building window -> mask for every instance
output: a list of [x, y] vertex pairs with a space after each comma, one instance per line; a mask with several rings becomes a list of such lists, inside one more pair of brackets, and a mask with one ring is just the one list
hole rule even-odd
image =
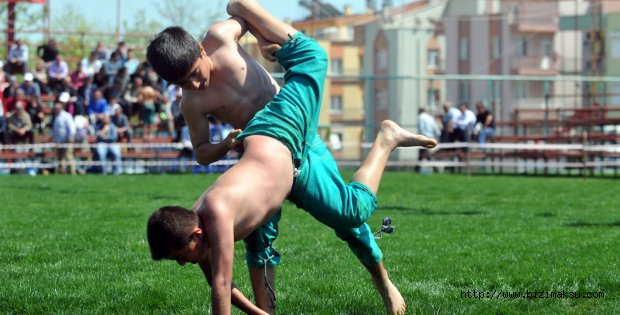
[[376, 68], [379, 70], [387, 70], [388, 66], [387, 59], [387, 50], [385, 49], [381, 49], [376, 52], [375, 60], [376, 64]]
[[468, 55], [469, 51], [469, 47], [468, 38], [461, 38], [460, 41], [460, 59], [461, 61], [465, 61], [468, 60], [469, 56]]
[[553, 41], [550, 39], [543, 39], [542, 43], [543, 55], [545, 57], [552, 57], [553, 53]]
[[439, 99], [439, 93], [440, 91], [438, 89], [430, 88], [427, 93], [428, 93], [427, 102], [428, 106], [432, 109], [435, 109], [433, 108], [437, 107], [437, 102]]
[[332, 73], [341, 74], [343, 73], [342, 59], [331, 59], [331, 71]]
[[517, 44], [515, 48], [516, 49], [515, 54], [517, 56], [527, 56], [528, 54], [528, 45], [527, 38], [523, 37], [519, 37], [517, 40]]
[[520, 100], [525, 99], [529, 97], [529, 83], [525, 81], [517, 81], [516, 88], [516, 93], [515, 97]]
[[464, 81], [460, 81], [459, 84], [459, 88], [458, 92], [459, 98], [459, 103], [468, 103], [469, 101], [469, 86], [468, 82]]
[[386, 110], [388, 107], [388, 97], [387, 90], [384, 89], [376, 91], [376, 108], [379, 110]]
[[499, 59], [501, 54], [501, 43], [500, 38], [499, 36], [495, 36], [493, 37], [492, 46], [492, 57], [495, 59]]
[[433, 50], [435, 49], [431, 50], [428, 50], [427, 55], [428, 61], [428, 65], [427, 65], [429, 69], [435, 69], [439, 68], [440, 64], [440, 54], [438, 50]]
[[330, 98], [330, 103], [331, 113], [334, 114], [338, 114], [342, 113], [343, 109], [342, 95], [332, 95]]
[[343, 148], [343, 136], [342, 132], [336, 132], [332, 131], [329, 137], [329, 141], [330, 147], [332, 151], [341, 151]]

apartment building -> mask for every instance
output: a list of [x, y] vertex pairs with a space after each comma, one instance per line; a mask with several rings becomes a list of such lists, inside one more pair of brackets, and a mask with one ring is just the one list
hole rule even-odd
[[[444, 36], [438, 36], [435, 27], [445, 10], [446, 0], [420, 0], [392, 7], [385, 2], [381, 13], [374, 20], [356, 27], [356, 38], [361, 39], [364, 48], [363, 73], [367, 74], [365, 102], [366, 122], [365, 139], [373, 139], [376, 133], [376, 128], [383, 119], [391, 119], [410, 130], [416, 130], [418, 125], [418, 109], [423, 106], [435, 109], [445, 93], [444, 82], [422, 79], [425, 75], [443, 73], [444, 47]], [[391, 156], [397, 160], [408, 160], [417, 159], [417, 150], [399, 150]]]

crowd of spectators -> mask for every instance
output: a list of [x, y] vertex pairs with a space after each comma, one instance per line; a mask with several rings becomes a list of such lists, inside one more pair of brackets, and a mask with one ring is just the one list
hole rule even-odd
[[485, 143], [494, 136], [495, 130], [495, 125], [493, 116], [487, 108], [482, 102], [477, 102], [475, 106], [477, 113], [469, 109], [468, 103], [461, 103], [458, 108], [453, 107], [450, 102], [443, 102], [443, 112], [439, 113], [435, 117], [429, 113], [425, 108], [420, 108], [418, 119], [419, 133], [437, 140], [444, 143], [457, 142], [469, 142], [476, 141], [481, 144]]
[[[21, 41], [17, 39], [10, 49], [6, 61], [0, 63], [0, 139], [3, 144], [34, 143], [35, 135], [49, 135], [57, 143], [84, 142], [96, 142], [94, 152], [103, 163], [104, 173], [110, 169], [105, 162], [108, 156], [115, 163], [109, 172], [120, 172], [118, 165], [121, 155], [119, 147], [110, 144], [121, 142], [134, 142], [138, 138], [149, 140], [159, 136], [172, 137], [178, 142], [189, 143], [188, 132], [180, 109], [181, 89], [160, 78], [147, 61], [136, 59], [135, 50], [121, 40], [112, 51], [107, 48], [104, 42], [99, 42], [87, 56], [75, 61], [71, 68], [55, 40], [51, 40], [35, 49], [36, 60], [29, 60], [29, 48]], [[71, 151], [57, 151], [57, 160], [62, 161], [72, 160]], [[220, 137], [231, 128], [219, 128], [214, 137]], [[75, 173], [75, 167], [68, 165], [71, 173]]]

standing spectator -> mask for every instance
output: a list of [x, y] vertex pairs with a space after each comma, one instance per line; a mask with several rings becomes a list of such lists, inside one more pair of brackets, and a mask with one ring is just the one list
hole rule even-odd
[[92, 76], [87, 76], [84, 81], [84, 83], [81, 88], [77, 92], [77, 98], [75, 115], [88, 115], [89, 109], [88, 107], [94, 94], [94, 92], [97, 88], [96, 84], [94, 84]]
[[470, 142], [472, 133], [473, 132], [473, 128], [476, 122], [476, 115], [469, 109], [467, 103], [462, 103], [459, 107], [461, 114], [457, 119], [455, 131], [456, 136], [456, 140], [463, 142]]
[[486, 143], [487, 139], [494, 137], [494, 117], [483, 104], [481, 101], [476, 104], [477, 115], [476, 116], [476, 127], [474, 132], [478, 137], [478, 142], [482, 144]]
[[122, 107], [118, 104], [114, 104], [112, 107], [114, 113], [111, 118], [111, 122], [117, 127], [118, 139], [127, 139], [127, 142], [131, 142], [133, 133], [127, 116], [123, 112]]
[[461, 114], [459, 110], [453, 107], [451, 103], [447, 101], [443, 103], [444, 114], [442, 119], [443, 127], [441, 138], [441, 142], [455, 142], [455, 132], [456, 122], [458, 118]]
[[54, 106], [54, 114], [55, 116], [53, 126], [53, 134], [54, 142], [57, 144], [56, 151], [57, 166], [56, 171], [57, 174], [66, 174], [67, 163], [69, 166], [71, 175], [75, 175], [76, 171], [75, 166], [75, 162], [73, 156], [73, 147], [71, 146], [75, 139], [76, 133], [76, 126], [72, 117], [64, 108], [63, 103], [57, 102]]
[[48, 67], [48, 85], [55, 95], [59, 94], [61, 89], [62, 83], [65, 78], [69, 76], [69, 69], [67, 63], [63, 59], [62, 55], [58, 54], [54, 60]]
[[47, 65], [43, 60], [39, 59], [36, 64], [33, 73], [34, 78], [34, 82], [39, 85], [40, 90], [42, 94], [50, 94], [51, 92], [48, 86], [48, 80]]
[[92, 53], [94, 53], [96, 58], [102, 62], [109, 59], [109, 52], [105, 46], [104, 42], [100, 41], [99, 41], [96, 46]]
[[111, 116], [105, 115], [101, 123], [97, 127], [96, 133], [97, 139], [96, 149], [98, 157], [101, 162], [103, 174], [107, 174], [110, 172], [109, 167], [107, 164], [107, 159], [108, 155], [111, 155], [114, 162], [113, 170], [114, 174], [121, 174], [121, 156], [120, 147], [117, 141], [117, 131], [115, 126], [111, 122]]
[[38, 47], [36, 52], [38, 57], [42, 59], [45, 63], [48, 63], [56, 59], [56, 57], [59, 53], [59, 51], [57, 47], [57, 43], [55, 39], [50, 39], [47, 44], [42, 45]]
[[439, 139], [441, 132], [433, 116], [430, 115], [425, 108], [420, 108], [419, 111], [418, 121], [419, 133], [427, 137], [435, 139]]
[[84, 58], [80, 61], [80, 65], [82, 72], [89, 76], [94, 76], [95, 74], [99, 72], [102, 66], [102, 61], [98, 59], [97, 58], [97, 53], [93, 51], [94, 52], [91, 52], [88, 58]]
[[139, 93], [138, 102], [141, 104], [140, 109], [140, 120], [143, 126], [143, 139], [149, 139], [154, 138], [154, 134], [158, 123], [156, 112], [156, 108], [155, 103], [159, 98], [159, 94], [156, 90], [149, 86], [146, 86], [141, 89]]
[[0, 133], [2, 137], [1, 140], [3, 145], [9, 144], [8, 128], [7, 123], [6, 114], [7, 112], [6, 107], [4, 103], [2, 94], [0, 92]]
[[58, 97], [57, 102], [61, 103], [63, 105], [63, 109], [67, 112], [72, 116], [76, 116], [76, 101], [77, 97], [76, 96], [72, 96], [69, 92], [64, 91], [63, 90]]
[[29, 58], [28, 53], [29, 53], [28, 46], [22, 43], [21, 39], [17, 39], [11, 47], [9, 51], [8, 58], [8, 62], [6, 70], [8, 74], [17, 74], [15, 73], [24, 74], [27, 70], [27, 63]]
[[13, 144], [24, 143], [28, 143], [33, 144], [34, 136], [32, 131], [33, 127], [32, 122], [29, 114], [25, 110], [24, 106], [22, 102], [18, 102], [15, 106], [15, 110], [13, 114], [9, 117], [8, 121], [10, 142]]
[[135, 56], [135, 52], [133, 48], [131, 48], [127, 50], [127, 57], [124, 63], [124, 67], [127, 68], [127, 72], [130, 76], [134, 74], [139, 66], [140, 62]]

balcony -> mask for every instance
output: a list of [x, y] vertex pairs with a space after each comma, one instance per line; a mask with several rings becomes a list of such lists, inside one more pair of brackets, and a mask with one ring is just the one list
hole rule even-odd
[[542, 76], [551, 75], [558, 75], [560, 68], [558, 64], [552, 57], [546, 56], [516, 56], [511, 58], [511, 69], [513, 74], [518, 75]]
[[558, 30], [558, 18], [550, 14], [550, 16], [540, 17], [522, 17], [516, 16], [512, 19], [511, 28], [514, 33], [535, 33], [542, 34], [540, 33], [555, 34]]

